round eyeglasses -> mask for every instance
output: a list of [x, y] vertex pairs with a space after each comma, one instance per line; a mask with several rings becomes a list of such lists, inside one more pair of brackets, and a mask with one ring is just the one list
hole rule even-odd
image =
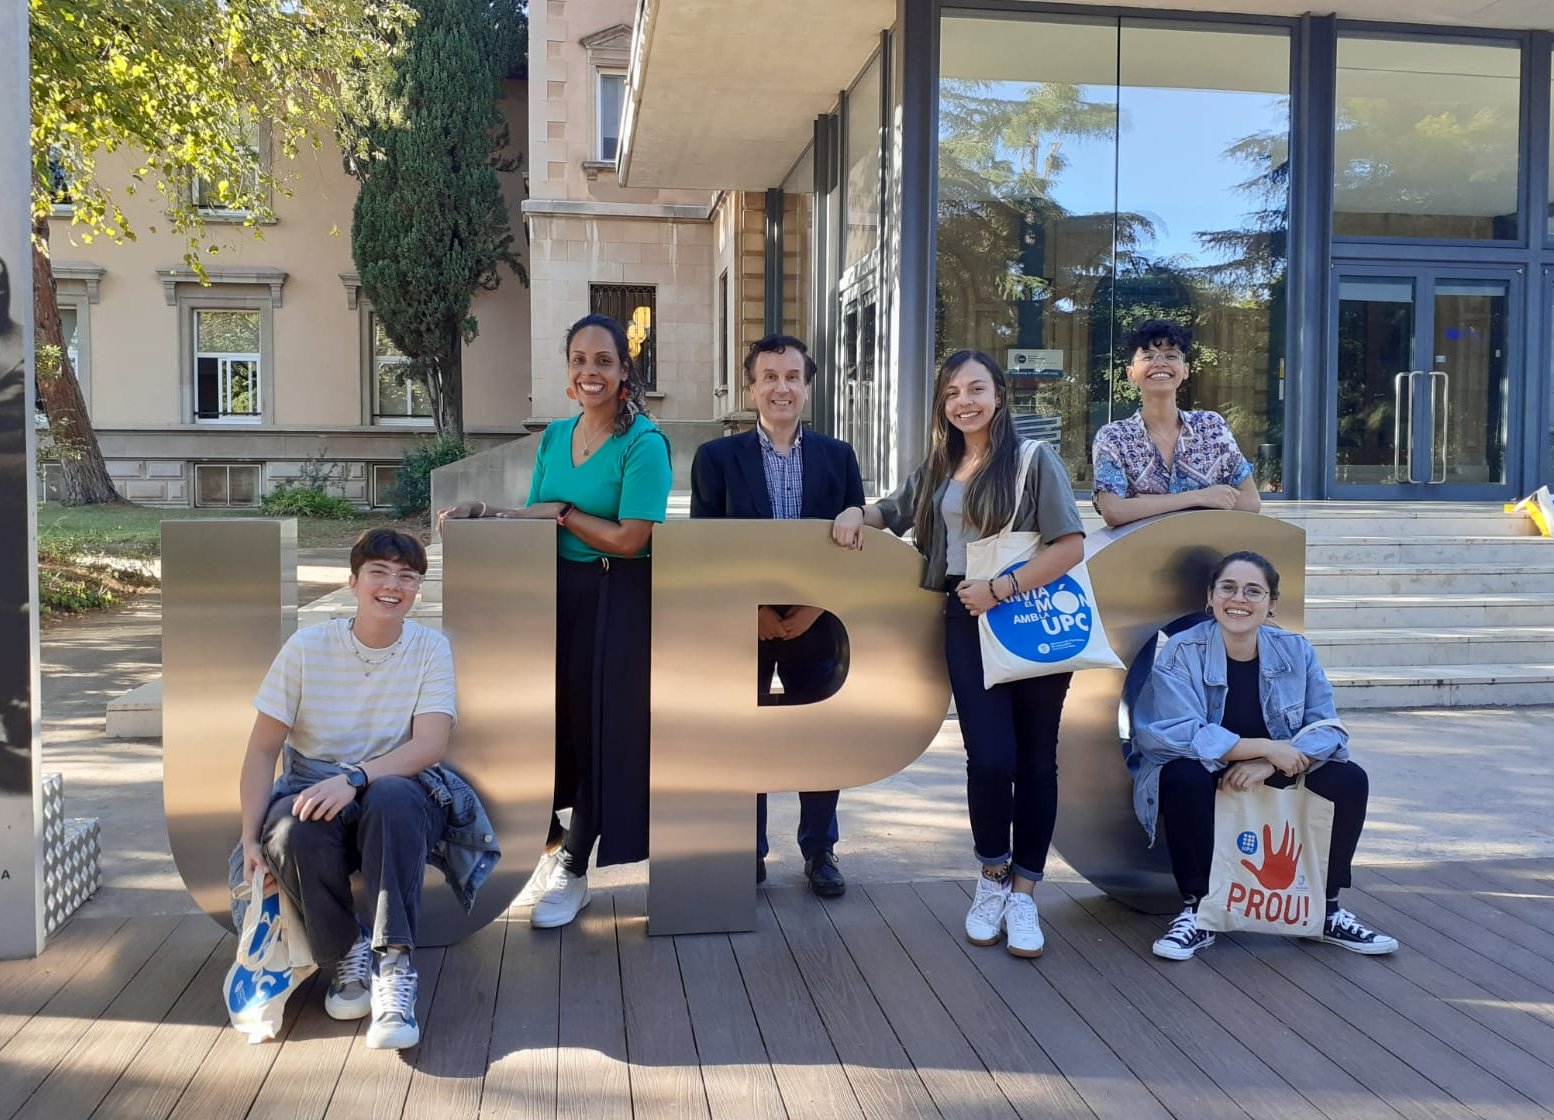
[[1238, 597], [1249, 603], [1257, 603], [1263, 601], [1268, 595], [1267, 589], [1257, 584], [1240, 585], [1227, 580], [1214, 584], [1212, 590], [1214, 596], [1219, 599], [1228, 600]]

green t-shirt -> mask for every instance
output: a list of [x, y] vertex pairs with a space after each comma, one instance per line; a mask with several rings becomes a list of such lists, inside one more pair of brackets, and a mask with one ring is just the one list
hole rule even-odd
[[[550, 423], [542, 434], [527, 502], [572, 502], [581, 512], [617, 521], [640, 520], [663, 523], [672, 479], [668, 440], [648, 416], [638, 414], [625, 435], [612, 435], [579, 465], [573, 466], [571, 453], [572, 435], [580, 416]], [[567, 560], [591, 561], [607, 554], [591, 547], [563, 527], [558, 533], [558, 556]], [[647, 556], [651, 549], [644, 549], [639, 555]]]

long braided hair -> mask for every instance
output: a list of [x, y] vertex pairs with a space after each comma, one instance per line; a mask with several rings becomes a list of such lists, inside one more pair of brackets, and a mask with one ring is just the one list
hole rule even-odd
[[989, 450], [986, 458], [966, 485], [964, 504], [966, 522], [985, 536], [999, 531], [1015, 512], [1020, 496], [1014, 493], [1019, 464], [1019, 439], [1010, 416], [1007, 381], [1000, 365], [984, 352], [963, 348], [946, 358], [937, 375], [933, 400], [929, 450], [914, 512], [914, 526], [919, 548], [931, 539], [935, 495], [941, 484], [951, 477], [966, 451], [965, 436], [949, 422], [944, 405], [951, 378], [970, 362], [977, 362], [989, 373], [996, 392], [997, 405], [989, 427]]
[[587, 327], [598, 327], [610, 333], [625, 376], [622, 385], [623, 392], [618, 400], [612, 435], [623, 435], [630, 429], [637, 414], [647, 414], [646, 387], [642, 375], [630, 353], [630, 344], [625, 328], [614, 318], [600, 314], [589, 314], [573, 323], [565, 335], [563, 354], [569, 357], [571, 342], [578, 333]]

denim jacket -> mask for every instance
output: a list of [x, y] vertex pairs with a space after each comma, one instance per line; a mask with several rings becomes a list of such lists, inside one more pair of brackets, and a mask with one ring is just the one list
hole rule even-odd
[[[1135, 707], [1127, 761], [1134, 778], [1134, 811], [1153, 844], [1156, 830], [1160, 769], [1169, 761], [1193, 757], [1213, 772], [1225, 767], [1222, 758], [1241, 738], [1221, 725], [1227, 697], [1227, 658], [1220, 626], [1212, 618], [1172, 637], [1161, 651]], [[1298, 634], [1265, 624], [1258, 631], [1260, 703], [1271, 739], [1292, 740], [1302, 729], [1319, 721], [1335, 721], [1300, 736], [1296, 748], [1318, 762], [1348, 759], [1347, 732], [1337, 721], [1332, 689], [1308, 640]]]
[[[443, 833], [428, 856], [428, 863], [442, 872], [466, 913], [472, 909], [477, 894], [501, 857], [500, 848], [488, 816], [475, 791], [453, 770], [436, 764], [415, 775], [430, 796], [446, 813]], [[284, 749], [284, 766], [271, 791], [271, 803], [282, 796], [294, 796], [314, 784], [343, 772], [339, 765], [301, 755], [288, 746]], [[234, 892], [243, 880], [242, 846], [240, 842], [229, 863], [229, 876]], [[242, 914], [235, 903], [234, 918], [240, 929]]]

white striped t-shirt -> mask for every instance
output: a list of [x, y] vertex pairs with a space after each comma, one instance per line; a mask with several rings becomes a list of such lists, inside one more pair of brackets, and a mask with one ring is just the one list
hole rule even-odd
[[454, 671], [450, 643], [440, 632], [406, 619], [396, 655], [385, 663], [368, 667], [357, 655], [379, 662], [388, 652], [360, 646], [350, 629], [349, 620], [339, 619], [297, 631], [285, 644], [268, 671], [254, 702], [255, 709], [289, 726], [288, 743], [295, 751], [314, 759], [340, 763], [362, 763], [403, 745], [411, 738], [413, 716], [439, 712], [456, 716]]

